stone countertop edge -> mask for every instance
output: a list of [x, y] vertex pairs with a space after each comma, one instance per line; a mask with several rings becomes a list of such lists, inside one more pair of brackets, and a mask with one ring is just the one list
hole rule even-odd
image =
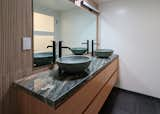
[[[57, 101], [55, 101], [51, 100], [40, 95], [33, 91], [28, 89], [23, 86], [22, 86], [19, 84], [18, 83], [23, 80], [23, 81], [28, 79], [36, 77], [36, 74], [38, 74], [38, 73], [34, 74], [28, 77], [25, 77], [21, 79], [17, 80], [13, 83], [13, 86], [25, 92], [29, 95], [34, 96], [32, 97], [36, 98], [41, 101], [47, 104], [55, 109], [59, 107], [62, 104], [76, 92], [82, 87], [90, 80], [92, 79], [106, 67], [112, 62], [116, 59], [120, 57], [119, 56], [114, 54], [114, 56], [116, 57], [112, 58], [112, 60], [108, 62], [95, 72], [91, 75], [93, 76], [88, 77], [85, 79], [83, 79], [81, 83], [70, 89], [71, 90], [65, 93], [65, 96], [62, 97], [61, 95]], [[46, 72], [50, 70], [45, 70], [47, 71], [42, 71], [42, 72]], [[40, 71], [39, 74], [40, 73], [41, 73]]]

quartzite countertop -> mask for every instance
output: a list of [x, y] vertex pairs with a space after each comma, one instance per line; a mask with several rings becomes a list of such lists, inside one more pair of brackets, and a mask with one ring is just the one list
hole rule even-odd
[[[65, 101], [69, 96], [73, 95], [76, 90], [77, 90], [89, 80], [94, 77], [94, 76], [108, 65], [119, 56], [117, 55], [113, 55], [108, 58], [109, 59], [104, 59], [100, 58], [92, 57], [92, 61], [89, 67], [86, 71], [82, 73], [77, 75], [73, 75], [62, 73], [59, 72], [58, 67], [59, 66], [55, 66], [52, 70], [49, 70], [35, 74], [26, 78], [21, 79], [17, 81], [14, 83], [16, 86], [17, 87], [24, 90], [29, 94], [52, 106], [56, 107], [55, 108]], [[74, 76], [74, 80], [73, 78]]]

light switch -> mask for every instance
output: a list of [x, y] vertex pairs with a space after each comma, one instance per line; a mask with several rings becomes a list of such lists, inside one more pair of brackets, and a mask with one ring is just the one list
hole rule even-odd
[[23, 37], [23, 48], [24, 52], [26, 50], [31, 50], [32, 48], [32, 44], [31, 37]]

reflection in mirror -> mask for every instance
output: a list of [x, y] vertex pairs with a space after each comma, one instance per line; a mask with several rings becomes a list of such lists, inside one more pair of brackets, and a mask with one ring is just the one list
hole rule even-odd
[[[79, 54], [82, 52], [78, 51], [77, 53], [77, 49], [85, 49], [84, 53], [87, 54], [87, 40], [89, 40], [91, 45], [91, 39], [92, 40], [96, 41], [96, 19], [97, 19], [96, 15], [95, 15], [76, 6], [71, 2], [68, 0], [33, 0], [33, 43], [34, 48], [33, 53], [34, 63], [34, 67], [44, 66], [45, 65], [52, 64], [53, 62], [53, 56], [58, 56], [58, 42], [63, 40], [62, 45], [69, 48], [62, 49], [62, 56], [66, 55], [75, 54]], [[56, 53], [56, 55], [53, 52], [53, 42], [51, 41], [55, 41], [57, 46]], [[91, 51], [90, 45], [89, 49], [88, 49], [90, 53]]]

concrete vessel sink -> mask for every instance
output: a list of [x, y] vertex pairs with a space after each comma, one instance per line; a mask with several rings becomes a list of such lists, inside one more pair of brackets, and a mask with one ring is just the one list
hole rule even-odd
[[109, 49], [98, 49], [95, 51], [95, 55], [100, 58], [107, 58], [113, 54], [113, 50]]
[[91, 60], [91, 58], [86, 56], [74, 55], [70, 55], [72, 56], [65, 56], [57, 59], [57, 61], [56, 61], [60, 69], [67, 73], [78, 73], [82, 72], [86, 69], [87, 69], [90, 64]]
[[74, 55], [82, 55], [88, 50], [85, 48], [70, 48], [70, 49]]

